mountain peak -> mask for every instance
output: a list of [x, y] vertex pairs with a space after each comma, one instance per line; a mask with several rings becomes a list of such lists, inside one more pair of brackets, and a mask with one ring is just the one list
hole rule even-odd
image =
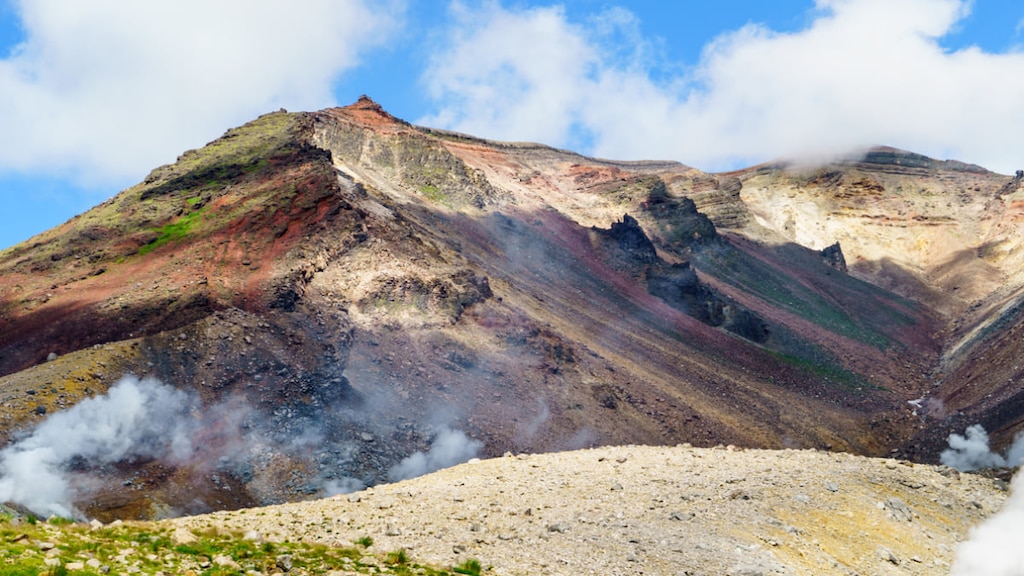
[[386, 114], [382, 106], [367, 95], [363, 94], [358, 98], [356, 102], [348, 106], [348, 108], [353, 108], [373, 110], [383, 114]]
[[931, 170], [947, 170], [959, 172], [969, 172], [982, 174], [991, 172], [981, 166], [956, 160], [939, 160], [920, 154], [889, 146], [876, 146], [867, 150], [855, 163], [886, 166], [897, 166], [909, 168], [921, 168]]
[[410, 126], [407, 122], [396, 117], [389, 113], [378, 103], [370, 97], [364, 94], [359, 97], [356, 102], [346, 106], [327, 109], [324, 113], [341, 116], [354, 123], [370, 127], [397, 126]]

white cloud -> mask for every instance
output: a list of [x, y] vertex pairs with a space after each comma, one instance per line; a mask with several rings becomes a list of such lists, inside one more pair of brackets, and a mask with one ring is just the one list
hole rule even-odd
[[448, 103], [437, 115], [419, 120], [423, 124], [453, 127], [464, 132], [506, 140], [531, 139], [549, 142], [565, 142], [569, 137], [569, 128], [576, 123], [577, 106], [586, 96], [591, 68], [600, 64], [595, 48], [589, 45], [582, 30], [568, 23], [561, 8], [539, 8], [518, 12], [509, 12], [492, 3], [482, 11], [473, 11], [456, 3], [453, 12], [457, 23], [449, 49], [436, 57], [426, 75], [430, 95]]
[[158, 2], [22, 0], [15, 7], [22, 18], [27, 40], [0, 64], [0, 120], [5, 135], [0, 141], [0, 170], [65, 170], [89, 182], [140, 177], [150, 168], [173, 160], [184, 149], [201, 145], [229, 127], [281, 106], [297, 109], [319, 108], [332, 103], [331, 82], [358, 62], [360, 53], [385, 39], [395, 22], [388, 14], [401, 13], [402, 0], [390, 0], [385, 4], [363, 0], [300, 0], [284, 3], [268, 0], [162, 0]]
[[[781, 156], [831, 155], [874, 144], [892, 145], [943, 158], [959, 158], [1008, 173], [1021, 166], [1019, 135], [1024, 133], [1024, 53], [991, 54], [974, 48], [945, 52], [938, 41], [969, 13], [969, 2], [957, 0], [818, 0], [812, 23], [805, 30], [782, 34], [753, 24], [723, 35], [705, 48], [699, 64], [684, 75], [656, 82], [656, 69], [643, 58], [645, 44], [633, 52], [605, 43], [617, 35], [569, 22], [558, 9], [508, 10], [494, 4], [459, 22], [450, 44], [437, 56], [425, 77], [432, 95], [444, 104], [439, 113], [421, 121], [490, 137], [535, 140], [564, 147], [581, 133], [592, 139], [591, 153], [614, 158], [672, 158], [707, 169], [725, 169]], [[617, 25], [627, 30], [636, 23], [620, 17]]]

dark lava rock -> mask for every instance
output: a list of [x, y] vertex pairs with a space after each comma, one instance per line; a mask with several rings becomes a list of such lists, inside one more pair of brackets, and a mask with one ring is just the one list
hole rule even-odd
[[841, 272], [846, 273], [847, 271], [847, 265], [839, 242], [834, 243], [834, 244], [823, 249], [819, 252], [825, 264]]

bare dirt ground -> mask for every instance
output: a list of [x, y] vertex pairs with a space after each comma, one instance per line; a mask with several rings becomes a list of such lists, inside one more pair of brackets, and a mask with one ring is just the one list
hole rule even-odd
[[948, 574], [958, 542], [966, 538], [970, 528], [999, 509], [1006, 495], [1004, 482], [939, 467], [810, 450], [777, 451], [627, 446], [538, 455], [519, 455], [472, 462], [418, 478], [317, 501], [167, 520], [178, 529], [235, 531], [270, 541], [297, 540], [343, 546], [368, 536], [379, 553], [405, 549], [416, 561], [450, 567], [475, 557], [493, 574], [851, 575]]

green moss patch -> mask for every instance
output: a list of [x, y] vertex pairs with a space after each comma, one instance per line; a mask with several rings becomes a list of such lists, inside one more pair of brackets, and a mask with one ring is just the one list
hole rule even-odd
[[[246, 539], [239, 534], [225, 534], [215, 530], [199, 533], [191, 543], [174, 544], [171, 527], [150, 523], [120, 523], [97, 529], [59, 519], [30, 523], [26, 519], [3, 516], [0, 520], [0, 576], [76, 574], [82, 576], [98, 576], [105, 574], [135, 573], [144, 575], [193, 573], [208, 576], [233, 575], [253, 571], [267, 574], [283, 571], [302, 574], [324, 574], [328, 573], [450, 576], [450, 571], [417, 564], [404, 549], [380, 555], [355, 547], [334, 547], [294, 542], [272, 543]], [[480, 574], [479, 563], [475, 563], [475, 572], [459, 572]]]
[[269, 158], [291, 155], [300, 149], [300, 140], [297, 136], [304, 115], [279, 112], [264, 115], [240, 127], [229, 130], [221, 137], [200, 149], [187, 151], [179, 157], [175, 164], [163, 166], [152, 171], [145, 180], [146, 188], [143, 192], [143, 199], [167, 194], [176, 191], [205, 186], [214, 186], [260, 170], [270, 164]]
[[[698, 270], [720, 279], [737, 288], [755, 295], [763, 300], [788, 311], [834, 333], [882, 349], [888, 348], [893, 342], [885, 333], [873, 326], [867, 325], [810, 288], [784, 275], [763, 262], [735, 249], [700, 251], [692, 260]], [[897, 310], [892, 308], [887, 316], [891, 327], [912, 324], [912, 320]], [[877, 299], [869, 304], [875, 307], [881, 305]]]
[[166, 225], [156, 230], [157, 236], [155, 240], [143, 246], [139, 250], [139, 254], [144, 255], [161, 246], [170, 242], [179, 240], [188, 236], [192, 231], [197, 222], [202, 218], [203, 214], [207, 209], [203, 208], [194, 212], [182, 216], [172, 223]]

